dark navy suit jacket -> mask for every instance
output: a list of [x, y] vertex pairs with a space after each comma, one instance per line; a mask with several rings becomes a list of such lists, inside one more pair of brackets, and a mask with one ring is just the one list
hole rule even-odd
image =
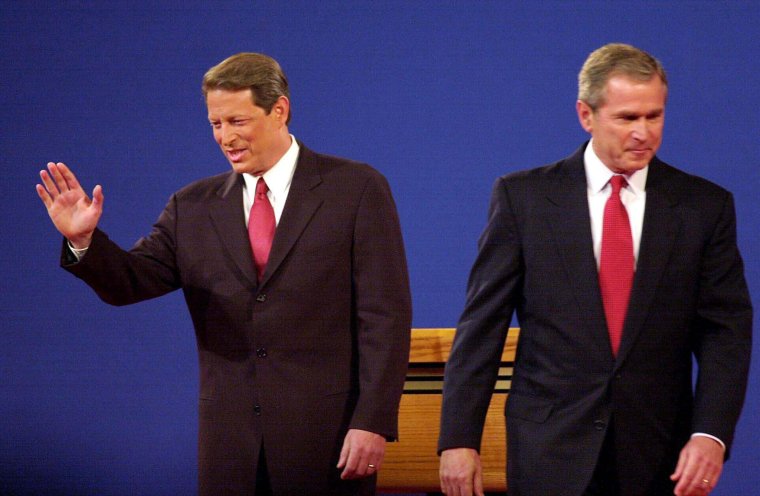
[[[654, 158], [649, 166], [642, 240], [619, 356], [613, 357], [605, 321], [592, 242], [583, 158], [584, 145], [572, 156], [549, 166], [499, 177], [494, 186], [487, 226], [479, 242], [479, 252], [470, 276], [466, 305], [460, 320], [445, 375], [444, 398], [439, 448], [479, 447], [483, 422], [497, 373], [505, 335], [514, 311], [521, 328], [511, 389], [506, 408], [508, 447], [508, 482], [510, 495], [571, 496], [581, 495], [590, 481], [608, 426], [613, 425], [619, 481], [625, 496], [665, 493], [679, 452], [694, 431], [718, 436], [730, 448], [745, 393], [751, 349], [752, 310], [736, 240], [735, 217], [732, 195], [708, 181], [684, 173]], [[692, 355], [699, 365], [698, 384], [692, 389]]]

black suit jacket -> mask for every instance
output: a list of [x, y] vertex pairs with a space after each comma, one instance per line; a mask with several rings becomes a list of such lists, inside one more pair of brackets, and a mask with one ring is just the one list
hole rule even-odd
[[[508, 482], [511, 495], [571, 496], [582, 494], [590, 480], [609, 424], [613, 426], [619, 478], [624, 495], [651, 495], [666, 491], [679, 452], [693, 431], [715, 435], [730, 447], [745, 393], [751, 346], [752, 311], [736, 241], [734, 206], [730, 193], [713, 184], [675, 169], [656, 158], [650, 163], [646, 188], [646, 206], [639, 257], [620, 350], [616, 359], [612, 355], [598, 282], [598, 272], [593, 252], [583, 159], [584, 144], [573, 156], [549, 166], [499, 177], [494, 187], [487, 227], [480, 240], [479, 253], [469, 280], [467, 299], [445, 375], [440, 448], [479, 447], [483, 421], [494, 384], [507, 327], [515, 310], [521, 327], [511, 390], [506, 407], [508, 446]], [[692, 354], [700, 365], [696, 391], [692, 392]]]
[[277, 230], [263, 280], [257, 283], [242, 207], [243, 176], [230, 172], [193, 183], [173, 195], [149, 236], [140, 240], [129, 253], [120, 249], [98, 230], [88, 251], [79, 263], [71, 264], [64, 253], [64, 266], [93, 287], [102, 300], [115, 305], [129, 304], [182, 288], [195, 327], [200, 365], [199, 473], [201, 494], [252, 494], [260, 447], [265, 446], [272, 487], [277, 494], [353, 494], [361, 486], [374, 486], [374, 478], [358, 482], [341, 482], [335, 465], [348, 428], [366, 429], [392, 439], [397, 436], [397, 411], [408, 361], [411, 309], [408, 276], [397, 214], [388, 184], [381, 175], [369, 166], [312, 152], [302, 145], [289, 193]]

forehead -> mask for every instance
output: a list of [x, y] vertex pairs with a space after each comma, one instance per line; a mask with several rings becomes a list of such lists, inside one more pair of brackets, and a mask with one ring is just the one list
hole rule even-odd
[[225, 115], [233, 113], [247, 113], [256, 112], [257, 109], [262, 110], [254, 104], [251, 90], [249, 88], [238, 90], [228, 90], [220, 88], [216, 88], [208, 91], [206, 95], [206, 102], [209, 116], [216, 115]]
[[660, 78], [656, 76], [648, 80], [643, 81], [634, 79], [623, 75], [615, 75], [610, 77], [605, 86], [605, 98], [602, 107], [631, 107], [664, 108], [667, 92], [667, 88]]

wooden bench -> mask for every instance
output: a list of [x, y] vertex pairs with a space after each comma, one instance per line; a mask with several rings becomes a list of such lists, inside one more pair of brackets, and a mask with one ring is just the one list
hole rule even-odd
[[[444, 366], [449, 356], [455, 329], [412, 329], [410, 363], [399, 412], [399, 442], [387, 443], [385, 460], [379, 473], [378, 491], [387, 493], [398, 492], [440, 492], [440, 487], [438, 475], [439, 461], [437, 454]], [[481, 459], [483, 467], [484, 490], [488, 492], [506, 492], [506, 448], [504, 416], [504, 407], [510, 384], [519, 328], [510, 328], [503, 353], [499, 377], [487, 415], [481, 450]]]

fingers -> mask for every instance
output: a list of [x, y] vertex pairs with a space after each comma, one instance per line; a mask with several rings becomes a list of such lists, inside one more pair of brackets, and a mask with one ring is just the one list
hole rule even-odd
[[64, 176], [63, 171], [64, 168], [71, 176], [71, 172], [67, 169], [63, 163], [54, 163], [50, 162], [52, 163], [48, 163], [48, 170], [53, 179], [58, 190], [63, 193], [71, 189]]
[[443, 451], [441, 455], [439, 474], [442, 492], [448, 496], [483, 496], [482, 470], [479, 456], [476, 450], [467, 448], [456, 448]]
[[341, 474], [341, 478], [345, 480], [359, 478], [370, 474], [364, 474], [370, 469], [369, 465], [373, 465], [372, 469], [374, 469], [376, 465], [370, 463], [366, 457], [361, 453], [359, 449], [352, 449], [351, 441], [348, 438], [344, 443], [345, 454], [343, 466], [339, 464], [338, 468], [344, 468]]
[[366, 431], [356, 429], [352, 429], [347, 433], [339, 459], [338, 468], [343, 468], [341, 475], [341, 479], [355, 479], [370, 476], [376, 473], [381, 467], [384, 456], [385, 446], [385, 439], [380, 435]]
[[349, 443], [348, 438], [345, 438], [342, 447], [340, 454], [338, 463], [336, 468], [340, 469], [345, 467], [348, 459], [349, 449]]
[[672, 481], [677, 481], [681, 479], [683, 475], [683, 471], [686, 464], [686, 457], [682, 451], [678, 459], [676, 467], [673, 473], [670, 477]]
[[49, 216], [57, 230], [72, 243], [73, 247], [80, 248], [88, 246], [103, 210], [104, 197], [102, 187], [98, 184], [92, 191], [92, 200], [82, 188], [75, 176], [65, 164], [49, 162], [46, 170], [39, 171], [42, 183], [35, 186], [36, 192], [46, 208]]
[[[89, 206], [90, 199], [82, 188], [76, 177], [64, 163], [60, 162], [56, 163], [50, 161], [47, 165], [47, 170], [41, 170], [39, 174], [43, 184], [36, 184], [36, 190], [39, 197], [48, 209], [53, 205], [60, 196], [68, 196], [67, 192], [75, 192], [75, 196], [69, 198], [84, 199], [85, 205]], [[101, 186], [97, 186], [93, 192], [93, 197], [98, 196], [95, 202], [97, 207], [102, 208], [103, 198]]]
[[81, 189], [76, 177], [64, 163], [57, 163], [49, 162], [47, 165], [47, 170], [40, 171], [40, 176], [47, 194], [43, 194], [38, 185], [38, 194], [45, 204], [47, 206], [56, 199], [59, 195], [71, 190]]
[[480, 466], [478, 466], [474, 480], [474, 492], [475, 496], [484, 496], [484, 491], [483, 482], [482, 471]]
[[[60, 190], [48, 171], [44, 170], [40, 170], [40, 177], [44, 186], [38, 184], [37, 189], [38, 193], [45, 204], [47, 206], [54, 201], [56, 197], [60, 194]], [[48, 168], [52, 168], [56, 165], [52, 163], [48, 163]], [[41, 189], [45, 190], [43, 195]]]
[[672, 477], [675, 480], [679, 480], [674, 490], [674, 494], [678, 496], [703, 496], [710, 493], [717, 483], [720, 474], [707, 471], [703, 471], [703, 476], [696, 475], [700, 472], [685, 470], [680, 478], [676, 479]]
[[372, 463], [369, 454], [357, 449], [349, 449], [344, 468], [341, 474], [341, 478], [345, 480], [350, 479], [356, 479], [371, 475], [377, 471], [380, 463], [379, 461]]
[[39, 197], [45, 206], [45, 207], [49, 209], [53, 202], [53, 200], [47, 189], [43, 186], [39, 184], [36, 185], [36, 190]]
[[715, 487], [721, 474], [724, 452], [722, 446], [713, 440], [705, 437], [695, 436], [687, 444], [681, 452], [674, 472], [671, 476], [671, 480], [678, 481], [673, 494], [679, 496], [703, 496], [707, 494]]
[[63, 163], [58, 162], [55, 167], [58, 172], [69, 190], [82, 189], [76, 177], [67, 166]]
[[345, 480], [362, 478], [376, 473], [378, 469], [378, 464], [370, 463], [369, 457], [359, 456], [355, 456], [353, 457], [349, 456], [345, 467], [340, 477]]

